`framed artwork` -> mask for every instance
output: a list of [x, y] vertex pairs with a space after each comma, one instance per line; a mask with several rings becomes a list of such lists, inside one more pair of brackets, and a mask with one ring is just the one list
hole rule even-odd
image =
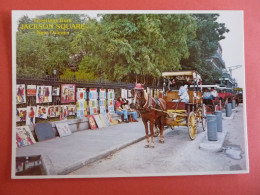
[[106, 114], [106, 108], [107, 107], [103, 106], [98, 107], [100, 108], [100, 114]]
[[95, 88], [90, 88], [89, 91], [89, 99], [98, 99], [97, 89]]
[[68, 105], [61, 105], [60, 108], [60, 120], [67, 120], [68, 112]]
[[53, 117], [58, 117], [60, 114], [60, 109], [58, 105], [54, 105], [52, 106], [48, 106], [48, 117], [52, 118]]
[[27, 114], [26, 121], [26, 125], [31, 125], [35, 124], [36, 109], [36, 107], [34, 106], [27, 106]]
[[61, 103], [66, 103], [73, 102], [77, 101], [74, 99], [76, 98], [75, 95], [76, 97], [75, 90], [75, 84], [62, 84], [61, 87]]
[[86, 88], [77, 88], [77, 100], [84, 100], [88, 97], [87, 96]]
[[97, 100], [95, 99], [90, 99], [89, 102], [89, 107], [97, 107]]
[[52, 92], [52, 96], [59, 96], [60, 94], [60, 87], [53, 87]]
[[97, 107], [90, 107], [89, 110], [90, 111], [90, 115], [96, 115], [97, 113]]
[[75, 115], [76, 105], [68, 105], [68, 116]]
[[94, 116], [92, 115], [88, 115], [87, 117], [89, 122], [90, 128], [93, 129], [97, 129], [97, 127]]
[[31, 131], [28, 126], [19, 126], [21, 127], [16, 127], [16, 144], [18, 148], [21, 147], [30, 145], [36, 143], [36, 142], [31, 132]]
[[107, 114], [102, 114], [103, 116], [107, 127], [111, 125], [110, 122], [110, 121]]
[[114, 89], [108, 89], [108, 94], [107, 99], [112, 100], [115, 98]]
[[103, 126], [100, 118], [99, 115], [93, 115], [95, 119], [96, 123], [98, 127], [99, 128], [103, 128]]
[[25, 87], [25, 84], [17, 84], [16, 87], [16, 104], [26, 103]]
[[84, 118], [84, 110], [77, 110], [76, 112], [77, 118]]
[[52, 102], [52, 86], [37, 86], [36, 99], [36, 103], [45, 103]]
[[99, 94], [99, 99], [106, 99], [106, 89], [100, 89]]
[[36, 85], [27, 85], [27, 96], [36, 96]]
[[100, 99], [99, 102], [99, 106], [106, 106], [106, 101], [107, 103], [106, 99]]
[[55, 124], [60, 137], [62, 137], [67, 136], [72, 134], [71, 130], [70, 129], [68, 124], [66, 123], [57, 123]]
[[99, 117], [101, 121], [103, 127], [107, 127], [103, 114], [99, 114]]
[[28, 108], [17, 108], [16, 111], [16, 122], [21, 122], [26, 121], [27, 109]]
[[47, 119], [47, 111], [48, 107], [43, 106], [39, 105], [37, 105], [36, 113], [36, 117], [38, 118]]
[[108, 112], [110, 113], [114, 113], [115, 111], [113, 104], [112, 106], [108, 106]]

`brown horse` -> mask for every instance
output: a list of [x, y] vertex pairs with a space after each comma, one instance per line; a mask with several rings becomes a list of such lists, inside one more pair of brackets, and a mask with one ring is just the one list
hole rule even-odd
[[[136, 109], [140, 112], [142, 120], [144, 124], [145, 128], [147, 142], [145, 146], [146, 147], [154, 147], [154, 133], [153, 128], [154, 130], [154, 125], [157, 125], [160, 130], [160, 138], [159, 142], [164, 144], [164, 138], [163, 133], [165, 117], [167, 116], [166, 112], [164, 112], [166, 108], [166, 103], [163, 99], [159, 98], [160, 99], [154, 98], [152, 97], [145, 92], [143, 88], [139, 86], [132, 89], [132, 93], [134, 96]], [[149, 140], [148, 125], [148, 121], [150, 121], [150, 123], [151, 145]]]

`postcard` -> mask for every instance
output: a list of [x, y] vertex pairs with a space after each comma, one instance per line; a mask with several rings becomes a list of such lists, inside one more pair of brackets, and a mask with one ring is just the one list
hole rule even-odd
[[[244, 174], [249, 172], [246, 109], [243, 11], [195, 11], [148, 11], [133, 11], [129, 10], [115, 11], [71, 11], [66, 10], [54, 11], [21, 11], [12, 11], [12, 77], [13, 81], [12, 136], [12, 178], [18, 179], [115, 177], [134, 177], [223, 174]], [[36, 127], [41, 129], [41, 139], [37, 138]]]

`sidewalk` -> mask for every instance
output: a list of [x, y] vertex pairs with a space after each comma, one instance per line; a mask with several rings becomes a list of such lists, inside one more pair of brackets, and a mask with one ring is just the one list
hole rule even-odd
[[21, 156], [42, 155], [42, 160], [48, 175], [62, 175], [67, 174], [80, 168], [86, 165], [86, 164], [94, 162], [103, 158], [125, 147], [141, 140], [145, 138], [145, 132], [143, 123], [140, 120], [139, 122], [123, 123], [116, 125], [104, 128], [93, 130], [85, 130], [73, 133], [69, 136], [63, 137], [57, 137], [53, 139], [41, 142], [28, 146], [16, 149], [16, 157]]

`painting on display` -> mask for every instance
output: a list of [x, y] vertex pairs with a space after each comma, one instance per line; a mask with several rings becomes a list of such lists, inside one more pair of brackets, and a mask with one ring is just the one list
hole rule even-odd
[[111, 100], [115, 98], [114, 89], [108, 89], [108, 92], [107, 99]]
[[35, 124], [35, 119], [36, 111], [36, 107], [32, 106], [27, 106], [27, 114], [26, 121], [26, 125], [31, 125]]
[[16, 111], [16, 122], [21, 122], [26, 121], [27, 109], [28, 108], [17, 108]]
[[108, 118], [107, 114], [102, 114], [103, 116], [107, 127], [111, 125], [110, 122], [109, 118]]
[[90, 115], [96, 115], [97, 113], [97, 107], [90, 107], [89, 110], [90, 111]]
[[78, 118], [84, 118], [84, 110], [78, 110], [76, 111], [77, 117]]
[[114, 113], [115, 111], [113, 104], [112, 106], [108, 106], [108, 112], [110, 113]]
[[99, 106], [106, 106], [106, 100], [104, 99], [100, 99], [99, 102]]
[[37, 86], [36, 99], [36, 103], [45, 103], [52, 102], [52, 86]]
[[75, 115], [76, 105], [68, 105], [68, 116]]
[[60, 137], [62, 137], [67, 136], [72, 134], [71, 130], [70, 129], [68, 124], [66, 123], [57, 123], [56, 126], [58, 132]]
[[87, 117], [89, 122], [90, 128], [93, 129], [97, 129], [97, 127], [94, 116], [92, 115], [88, 115]]
[[58, 117], [60, 114], [60, 110], [59, 106], [55, 105], [56, 106], [48, 106], [48, 117]]
[[98, 99], [97, 89], [95, 88], [90, 88], [89, 93], [89, 99]]
[[98, 128], [102, 128], [103, 126], [100, 118], [99, 115], [93, 115], [95, 119], [96, 123], [98, 127]]
[[16, 87], [16, 104], [26, 103], [25, 88], [25, 84], [17, 84]]
[[75, 95], [76, 97], [75, 92], [75, 84], [62, 84], [61, 87], [61, 103], [66, 103], [73, 102], [77, 101], [74, 99], [76, 98]]
[[108, 101], [108, 106], [113, 106], [114, 105], [114, 101], [111, 99], [109, 100]]
[[47, 110], [48, 108], [44, 106], [38, 105], [37, 104], [36, 115], [37, 118], [47, 119]]
[[59, 96], [60, 94], [60, 87], [53, 87], [52, 92], [52, 96]]
[[36, 143], [36, 142], [31, 132], [31, 131], [28, 126], [19, 126], [21, 127], [16, 127], [16, 143], [17, 147], [21, 147], [30, 145]]
[[78, 100], [76, 103], [76, 107], [78, 111], [79, 109], [83, 110], [87, 108], [87, 101], [83, 100]]
[[77, 91], [77, 100], [84, 100], [88, 97], [87, 96], [86, 88], [78, 88]]
[[36, 96], [36, 85], [27, 85], [27, 96]]
[[89, 102], [89, 107], [97, 107], [97, 100], [95, 99], [90, 99]]
[[100, 106], [100, 114], [106, 114], [106, 107], [104, 106]]
[[104, 117], [102, 114], [99, 114], [99, 117], [101, 121], [103, 127], [107, 127]]
[[106, 99], [106, 89], [100, 89], [99, 94], [99, 99]]
[[68, 105], [61, 105], [60, 108], [60, 120], [67, 120], [68, 112]]

